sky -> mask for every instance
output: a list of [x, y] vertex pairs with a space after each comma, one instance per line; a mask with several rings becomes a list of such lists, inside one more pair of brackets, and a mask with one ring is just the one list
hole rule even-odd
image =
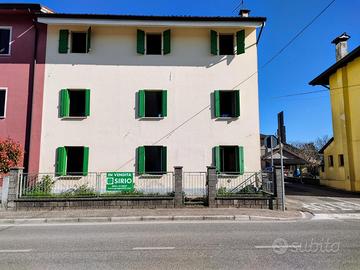
[[[277, 127], [277, 113], [284, 110], [288, 141], [308, 142], [325, 135], [332, 136], [331, 106], [328, 92], [288, 97], [281, 96], [325, 89], [321, 86], [313, 87], [307, 83], [335, 63], [335, 48], [331, 41], [345, 31], [352, 37], [349, 41], [349, 52], [360, 45], [359, 13], [360, 9], [360, 0], [336, 0], [334, 4], [300, 36], [278, 57], [263, 69], [259, 70], [260, 127], [262, 133], [269, 134], [275, 134]], [[154, 15], [191, 15], [214, 16], [237, 16], [241, 0], [105, 0], [42, 0], [40, 3], [61, 13], [91, 13], [114, 14]], [[259, 66], [261, 66], [274, 56], [280, 49], [329, 4], [332, 0], [245, 0], [242, 8], [251, 9], [251, 16], [262, 16], [267, 17], [267, 22], [262, 35], [258, 49], [258, 56]], [[5, 1], [0, 0], [0, 2], [36, 2], [35, 0]]]

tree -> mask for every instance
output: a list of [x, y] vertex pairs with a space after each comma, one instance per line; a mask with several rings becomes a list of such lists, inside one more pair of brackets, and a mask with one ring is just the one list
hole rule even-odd
[[21, 145], [13, 140], [9, 138], [8, 138], [4, 140], [0, 140], [0, 175], [5, 174], [9, 172], [11, 167], [15, 167], [22, 163], [23, 157], [23, 151]]
[[330, 139], [331, 138], [327, 135], [323, 135], [325, 136], [319, 137], [317, 138], [314, 143], [317, 150], [318, 151], [319, 151], [327, 144]]

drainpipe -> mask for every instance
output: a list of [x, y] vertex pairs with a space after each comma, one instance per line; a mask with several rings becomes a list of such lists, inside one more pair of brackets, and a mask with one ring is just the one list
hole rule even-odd
[[[34, 46], [33, 55], [33, 60], [30, 67], [29, 78], [29, 93], [28, 97], [27, 116], [26, 129], [24, 153], [24, 162], [25, 172], [28, 172], [29, 168], [30, 154], [30, 144], [31, 140], [32, 122], [32, 117], [33, 103], [34, 95], [35, 73], [35, 69], [37, 60], [37, 56], [38, 34], [38, 30], [37, 19], [36, 14], [34, 14], [35, 18], [33, 18], [33, 26], [35, 30]], [[29, 13], [31, 12], [29, 9]]]

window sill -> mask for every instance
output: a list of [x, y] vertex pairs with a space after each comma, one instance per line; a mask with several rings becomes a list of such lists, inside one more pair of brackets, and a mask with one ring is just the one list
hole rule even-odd
[[142, 178], [143, 178], [146, 179], [144, 178], [149, 179], [158, 179], [163, 177], [166, 173], [152, 174], [147, 173], [139, 175], [140, 180]]
[[74, 119], [74, 120], [78, 119], [82, 120], [80, 119], [86, 119], [89, 117], [85, 116], [77, 116], [75, 117], [61, 117], [61, 119], [65, 120], [69, 119], [67, 120], [71, 120]]
[[155, 120], [159, 120], [167, 118], [163, 116], [159, 116], [161, 117], [141, 117], [138, 119], [144, 119], [153, 120], [151, 119]]
[[217, 117], [217, 119], [222, 119], [226, 120], [231, 119], [237, 119], [240, 117], [238, 116], [219, 116], [221, 117]]
[[83, 177], [85, 176], [82, 175], [67, 175], [63, 176], [58, 176], [58, 179], [61, 180], [79, 180]]
[[242, 175], [240, 174], [242, 173], [236, 172], [232, 173], [219, 173], [218, 176], [220, 178], [236, 178]]

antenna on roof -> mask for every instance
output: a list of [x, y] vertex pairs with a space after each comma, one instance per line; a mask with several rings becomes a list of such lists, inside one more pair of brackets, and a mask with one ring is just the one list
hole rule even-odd
[[240, 0], [240, 3], [234, 8], [232, 12], [237, 12], [239, 8], [243, 7], [244, 5], [244, 0]]

